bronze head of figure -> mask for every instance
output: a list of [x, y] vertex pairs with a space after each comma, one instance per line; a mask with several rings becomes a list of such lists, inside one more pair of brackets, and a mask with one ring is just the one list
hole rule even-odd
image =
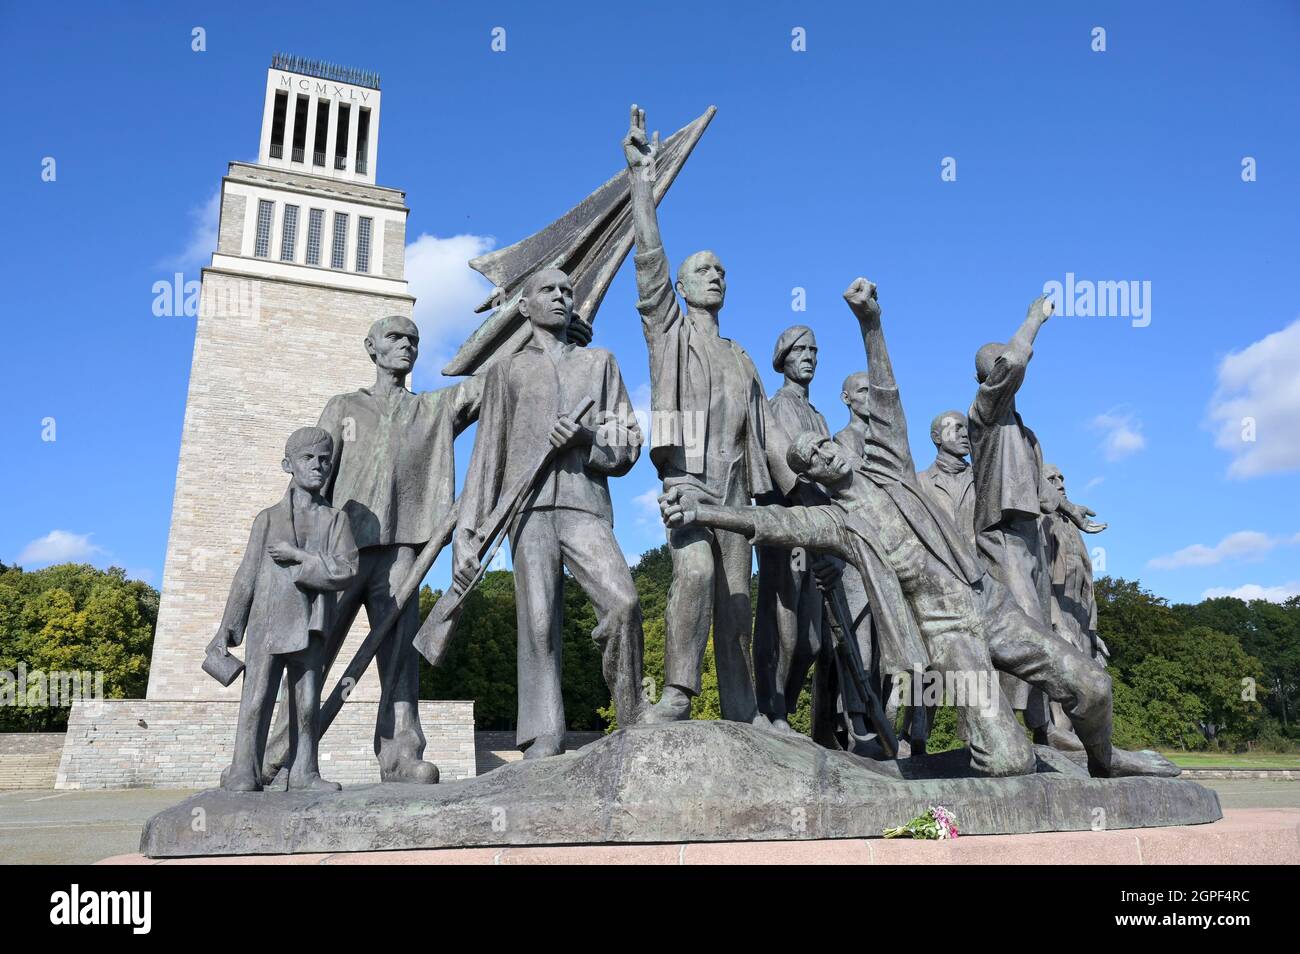
[[963, 458], [970, 454], [970, 443], [968, 433], [968, 422], [965, 414], [956, 410], [950, 410], [941, 413], [933, 419], [930, 430], [930, 437], [937, 450], [959, 458]]

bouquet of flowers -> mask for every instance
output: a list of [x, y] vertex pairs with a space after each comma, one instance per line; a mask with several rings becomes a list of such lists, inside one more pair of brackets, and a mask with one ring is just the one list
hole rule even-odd
[[919, 839], [938, 840], [958, 837], [960, 833], [955, 820], [951, 813], [942, 806], [931, 806], [925, 813], [913, 819], [904, 825], [894, 828], [884, 829], [883, 834], [885, 838], [908, 837]]

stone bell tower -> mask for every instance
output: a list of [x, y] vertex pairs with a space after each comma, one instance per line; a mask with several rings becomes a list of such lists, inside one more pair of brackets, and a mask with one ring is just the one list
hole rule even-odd
[[[375, 73], [277, 53], [267, 72], [257, 163], [231, 162], [221, 184], [218, 245], [202, 274], [200, 302], [147, 695], [130, 713], [137, 738], [118, 740], [134, 775], [126, 782], [108, 772], [107, 784], [214, 785], [232, 734], [241, 681], [224, 690], [200, 669], [205, 648], [216, 631], [255, 514], [282, 497], [287, 481], [280, 467], [285, 438], [297, 427], [314, 424], [330, 396], [372, 383], [375, 371], [361, 344], [370, 323], [385, 315], [413, 313], [403, 269], [407, 210], [404, 192], [375, 184], [381, 110], [380, 80]], [[322, 744], [322, 754], [334, 749], [334, 762], [322, 767], [341, 782], [378, 780], [368, 737], [373, 723], [373, 672], [362, 682]], [[442, 763], [444, 779], [473, 773], [472, 733], [465, 753], [449, 754], [434, 736], [447, 713], [429, 714], [429, 758]], [[74, 710], [58, 781], [69, 787], [98, 784], [99, 771], [81, 771], [72, 750], [78, 713]], [[339, 671], [366, 630], [360, 622], [342, 653]], [[357, 758], [356, 773], [341, 764], [344, 750]], [[103, 751], [106, 716], [100, 715], [97, 746]], [[154, 730], [165, 722], [177, 731]]]
[[375, 185], [381, 94], [377, 74], [277, 54], [267, 71], [258, 163], [232, 162], [222, 181], [218, 246], [202, 276], [200, 307], [148, 692], [149, 699], [237, 698], [238, 684], [224, 691], [196, 665], [219, 623], [227, 592], [255, 514], [281, 497], [286, 479], [279, 466], [285, 437], [296, 427], [313, 424], [330, 396], [370, 383], [375, 372], [361, 344], [370, 322], [389, 314], [411, 315], [413, 302], [404, 279], [405, 193]]

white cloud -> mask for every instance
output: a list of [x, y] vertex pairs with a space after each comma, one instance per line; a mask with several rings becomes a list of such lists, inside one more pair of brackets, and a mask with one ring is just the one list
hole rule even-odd
[[1300, 595], [1300, 581], [1295, 581], [1276, 586], [1263, 586], [1251, 583], [1232, 588], [1218, 587], [1205, 590], [1201, 596], [1201, 600], [1225, 597], [1234, 597], [1245, 601], [1260, 600], [1281, 603], [1294, 596]]
[[1167, 555], [1156, 557], [1147, 562], [1149, 567], [1157, 569], [1174, 569], [1192, 566], [1212, 566], [1228, 560], [1257, 560], [1278, 546], [1300, 544], [1300, 533], [1290, 537], [1274, 537], [1258, 531], [1239, 531], [1228, 535], [1215, 545], [1194, 544]]
[[1300, 469], [1300, 318], [1284, 329], [1269, 335], [1239, 351], [1228, 354], [1219, 364], [1217, 388], [1211, 400], [1208, 414], [1216, 445], [1234, 455], [1228, 470], [1228, 477], [1245, 478]]
[[493, 237], [465, 234], [443, 238], [423, 233], [405, 247], [405, 273], [410, 293], [417, 298], [413, 316], [420, 329], [422, 349], [425, 353], [417, 366], [416, 377], [431, 384], [438, 384], [441, 368], [469, 334], [486, 318], [488, 313], [475, 314], [474, 309], [484, 301], [492, 291], [492, 284], [469, 267], [468, 261], [492, 249], [495, 243]]
[[55, 529], [45, 536], [29, 542], [18, 556], [15, 562], [21, 565], [44, 564], [87, 561], [92, 557], [107, 553], [104, 549], [90, 542], [91, 534], [76, 534], [68, 531]]
[[220, 205], [220, 190], [214, 192], [202, 205], [191, 209], [188, 214], [191, 220], [190, 237], [183, 251], [176, 255], [163, 261], [162, 266], [184, 272], [202, 266], [217, 248]]
[[1090, 491], [1104, 482], [1104, 476], [1098, 476], [1089, 480], [1084, 487], [1084, 492]]
[[632, 502], [636, 509], [636, 522], [640, 525], [646, 525], [653, 524], [657, 526], [662, 526], [658, 498], [662, 492], [662, 486], [655, 485], [633, 498]]
[[1117, 461], [1138, 452], [1145, 447], [1146, 442], [1141, 432], [1141, 424], [1134, 415], [1122, 413], [1114, 410], [1095, 416], [1088, 424], [1093, 429], [1103, 431], [1104, 435], [1100, 445], [1107, 461]]

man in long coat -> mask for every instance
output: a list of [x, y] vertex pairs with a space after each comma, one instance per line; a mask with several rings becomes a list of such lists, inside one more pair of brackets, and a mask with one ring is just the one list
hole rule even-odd
[[[574, 294], [565, 272], [546, 268], [527, 279], [519, 307], [533, 329], [530, 341], [521, 351], [497, 362], [487, 371], [475, 445], [466, 477], [454, 540], [454, 578], [464, 592], [480, 569], [478, 553], [484, 540], [481, 529], [507, 489], [531, 478], [530, 489], [509, 530], [516, 595], [518, 642], [518, 705], [517, 744], [528, 759], [563, 753], [565, 722], [561, 685], [563, 570], [567, 567], [593, 603], [599, 623], [592, 636], [602, 653], [602, 670], [622, 728], [640, 720], [643, 637], [638, 595], [614, 533], [608, 478], [625, 475], [639, 457], [642, 438], [615, 358], [603, 348], [575, 348], [567, 339]], [[545, 455], [548, 444], [560, 452], [541, 474], [529, 473]], [[589, 395], [596, 402], [578, 421], [567, 415]]]
[[[633, 107], [632, 123], [623, 144], [629, 170], [636, 253], [637, 304], [649, 353], [652, 401], [652, 435], [650, 455], [665, 489], [676, 487], [701, 500], [738, 505], [775, 489], [788, 494], [797, 483], [783, 457], [788, 440], [779, 424], [769, 419], [763, 385], [753, 362], [741, 346], [720, 334], [718, 317], [726, 296], [726, 270], [711, 251], [696, 252], [681, 264], [674, 284], [661, 240], [653, 193], [656, 145], [646, 138], [644, 112]], [[742, 535], [715, 531], [705, 526], [667, 530], [674, 570], [666, 610], [665, 684], [659, 701], [645, 714], [648, 722], [663, 722], [689, 718], [692, 698], [700, 692], [703, 657], [712, 631], [722, 718], [771, 727], [757, 705], [752, 664], [750, 583], [753, 556], [751, 542]]]

